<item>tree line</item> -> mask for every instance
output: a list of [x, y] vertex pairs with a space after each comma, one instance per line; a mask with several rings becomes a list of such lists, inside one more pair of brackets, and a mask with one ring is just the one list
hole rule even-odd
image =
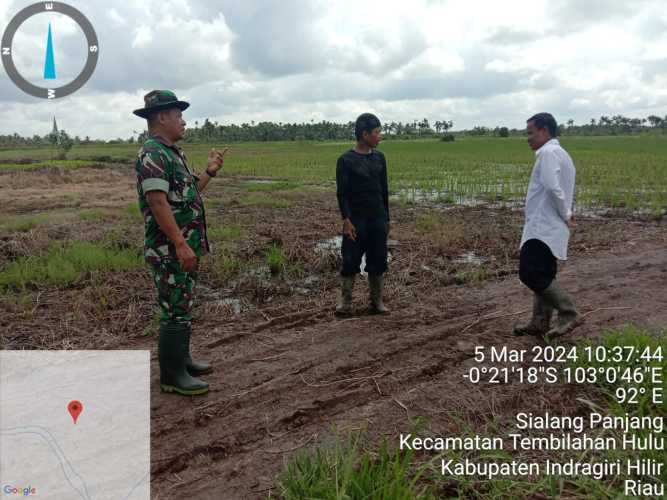
[[[194, 127], [186, 128], [185, 142], [238, 142], [261, 141], [291, 141], [314, 140], [320, 141], [333, 140], [347, 141], [354, 138], [355, 122], [338, 123], [327, 121], [304, 123], [278, 123], [265, 121], [256, 123], [254, 121], [250, 123], [225, 125], [205, 119], [203, 123], [194, 122]], [[410, 122], [389, 122], [383, 124], [383, 136], [408, 138], [433, 136], [446, 133], [453, 127], [453, 121], [438, 120], [431, 124], [427, 118]], [[146, 130], [137, 140], [142, 141], [147, 134]]]
[[[657, 132], [667, 133], [667, 114], [664, 118], [656, 115], [650, 115], [645, 118], [631, 118], [620, 115], [602, 116], [598, 119], [592, 118], [588, 123], [577, 125], [572, 119], [558, 125], [560, 135], [621, 135]], [[511, 135], [525, 135], [525, 129], [509, 129], [505, 127], [498, 127], [492, 128], [476, 126], [469, 130], [461, 132], [470, 135], [507, 137]]]
[[[326, 140], [341, 141], [354, 140], [354, 122], [338, 123], [329, 121], [294, 123], [271, 122], [267, 121], [238, 124], [221, 124], [207, 118], [202, 122], [195, 121], [193, 126], [186, 129], [185, 142], [233, 142]], [[438, 120], [431, 122], [426, 118], [409, 122], [394, 121], [383, 123], [383, 136], [388, 139], [441, 138], [445, 140], [460, 136], [494, 136], [505, 137], [523, 135], [525, 130], [500, 126], [492, 128], [481, 126], [452, 132], [453, 122], [449, 120]], [[650, 115], [645, 118], [629, 118], [621, 115], [594, 117], [586, 124], [577, 124], [571, 119], [559, 126], [561, 135], [606, 135], [635, 134], [653, 132], [667, 133], [667, 116]], [[56, 145], [69, 147], [76, 145], [125, 143], [124, 144], [142, 143], [147, 136], [147, 130], [126, 139], [96, 140], [87, 137], [71, 136], [64, 130], [60, 130], [56, 138], [52, 133], [41, 136], [24, 137], [16, 133], [8, 135], [0, 135], [0, 146], [5, 148], [25, 146]]]

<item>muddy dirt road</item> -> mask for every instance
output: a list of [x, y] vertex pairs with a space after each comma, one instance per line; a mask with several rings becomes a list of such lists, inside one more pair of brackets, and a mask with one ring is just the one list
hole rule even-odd
[[[216, 327], [211, 319], [198, 326], [197, 352], [210, 354], [218, 371], [207, 378], [214, 390], [202, 399], [183, 400], [152, 391], [153, 485], [154, 498], [265, 498], [284, 459], [298, 449], [327, 437], [334, 423], [339, 430], [365, 428], [391, 437], [410, 430], [416, 416], [428, 417], [427, 428], [437, 434], [456, 433], [456, 425], [445, 412], [459, 409], [481, 425], [492, 415], [510, 418], [520, 408], [524, 411], [546, 410], [567, 413], [583, 409], [575, 399], [582, 393], [568, 386], [527, 391], [523, 385], [473, 386], [462, 378], [476, 345], [503, 345], [525, 348], [539, 341], [533, 338], [515, 338], [510, 333], [514, 321], [527, 315], [513, 313], [527, 309], [531, 296], [514, 277], [475, 288], [457, 286], [435, 289], [416, 307], [394, 301], [391, 316], [365, 316], [339, 321], [327, 312], [308, 311], [276, 320], [269, 326], [236, 324]], [[663, 242], [630, 244], [594, 257], [574, 258], [561, 273], [562, 284], [575, 295], [587, 322], [560, 342], [567, 343], [598, 334], [601, 328], [631, 323], [658, 328], [667, 324], [664, 290], [667, 286], [667, 250]]]

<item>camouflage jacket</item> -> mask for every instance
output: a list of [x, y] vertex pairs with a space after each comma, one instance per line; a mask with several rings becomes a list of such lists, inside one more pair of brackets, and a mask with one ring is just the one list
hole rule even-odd
[[150, 136], [139, 151], [136, 163], [137, 187], [139, 206], [145, 220], [145, 234], [144, 255], [148, 263], [157, 265], [164, 261], [177, 259], [174, 245], [160, 228], [150, 209], [146, 197], [147, 191], [158, 190], [165, 192], [176, 222], [188, 244], [199, 258], [210, 251], [207, 236], [204, 203], [197, 186], [198, 177], [188, 168], [186, 156], [178, 146], [169, 146], [160, 136]]

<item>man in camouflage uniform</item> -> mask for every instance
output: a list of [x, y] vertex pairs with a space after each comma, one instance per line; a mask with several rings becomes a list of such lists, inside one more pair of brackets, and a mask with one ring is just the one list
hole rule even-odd
[[185, 128], [182, 112], [190, 105], [186, 102], [178, 100], [172, 91], [156, 90], [144, 96], [145, 106], [133, 113], [148, 120], [149, 137], [139, 151], [136, 166], [139, 206], [145, 220], [145, 259], [149, 263], [157, 290], [161, 311], [158, 353], [161, 389], [166, 392], [174, 392], [185, 395], [205, 394], [209, 385], [196, 377], [213, 371], [209, 363], [193, 361], [190, 352], [192, 310], [197, 272], [198, 260], [210, 250], [206, 231], [205, 210], [201, 193], [222, 166], [227, 149], [221, 151], [211, 150], [208, 156], [208, 167], [200, 177], [190, 170], [184, 152], [174, 144], [184, 136]]

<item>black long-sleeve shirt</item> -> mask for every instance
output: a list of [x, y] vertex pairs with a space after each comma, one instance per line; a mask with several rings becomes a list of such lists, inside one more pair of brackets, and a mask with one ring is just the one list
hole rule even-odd
[[388, 222], [389, 220], [387, 168], [384, 154], [374, 149], [368, 154], [361, 154], [351, 149], [339, 157], [336, 168], [337, 196], [341, 215], [344, 219], [349, 218], [353, 215], [362, 216], [372, 216], [385, 217]]

